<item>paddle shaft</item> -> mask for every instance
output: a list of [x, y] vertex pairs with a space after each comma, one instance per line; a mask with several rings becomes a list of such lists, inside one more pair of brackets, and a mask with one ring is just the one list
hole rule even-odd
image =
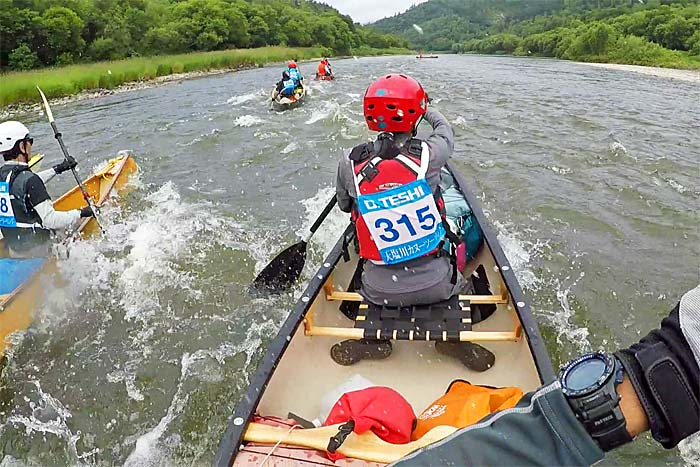
[[[88, 205], [92, 210], [94, 214], [96, 222], [102, 231], [104, 231], [101, 223], [98, 218], [97, 209], [88, 193], [87, 192], [74, 167], [72, 167], [71, 171], [80, 190], [84, 198]], [[71, 158], [62, 139], [62, 134], [58, 130], [54, 120], [49, 123], [54, 131], [54, 135], [57, 140], [66, 160]]]
[[[37, 88], [40, 94], [45, 107], [46, 114], [55, 136], [58, 142], [66, 161], [72, 159], [68, 152], [62, 139], [62, 135], [58, 130], [50, 107], [45, 95], [41, 89], [37, 86]], [[100, 228], [103, 233], [104, 229], [98, 218], [98, 214], [97, 209], [88, 194], [78, 176], [75, 168], [71, 168], [71, 171], [82, 194], [89, 207], [92, 209], [95, 221]]]
[[337, 202], [337, 197], [335, 194], [327, 204], [319, 216], [311, 227], [309, 235], [304, 240], [307, 244], [311, 237], [318, 229], [322, 223], [326, 218]]

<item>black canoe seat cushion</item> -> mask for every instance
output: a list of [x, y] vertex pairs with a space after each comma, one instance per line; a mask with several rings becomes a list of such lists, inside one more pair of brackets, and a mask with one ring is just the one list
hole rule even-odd
[[365, 303], [361, 306], [355, 319], [355, 328], [364, 329], [364, 339], [422, 340], [427, 341], [460, 341], [460, 331], [472, 331], [471, 309], [468, 301], [462, 301], [456, 296], [448, 300], [434, 304], [397, 307]]

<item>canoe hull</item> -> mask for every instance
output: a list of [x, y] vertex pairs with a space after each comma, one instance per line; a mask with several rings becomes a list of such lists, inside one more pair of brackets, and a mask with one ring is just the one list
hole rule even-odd
[[274, 89], [271, 95], [273, 109], [276, 111], [283, 111], [295, 108], [299, 106], [304, 100], [307, 93], [306, 88], [302, 83], [301, 88], [301, 93], [295, 93], [294, 98], [278, 97], [276, 98], [272, 97], [274, 94]]
[[[476, 384], [496, 386], [518, 386], [526, 392], [555, 379], [555, 375], [538, 328], [514, 274], [497, 240], [496, 233], [490, 228], [477, 199], [469, 192], [465, 180], [451, 167], [457, 184], [462, 190], [484, 233], [485, 241], [475, 259], [468, 264], [466, 274], [483, 264], [491, 286], [491, 293], [499, 299], [497, 310], [489, 319], [475, 325], [468, 339], [481, 342], [496, 355], [496, 364], [486, 372], [478, 373], [466, 369], [460, 362], [438, 355], [430, 342], [393, 341], [394, 351], [387, 360], [361, 362], [349, 367], [336, 366], [330, 359], [329, 350], [334, 343], [352, 337], [353, 323], [338, 310], [339, 298], [353, 275], [356, 258], [350, 247], [350, 262], [343, 261], [345, 245], [351, 245], [354, 234], [353, 226], [348, 227], [309, 284], [268, 349], [246, 393], [237, 407], [223, 438], [215, 461], [215, 465], [226, 466], [236, 461], [238, 450], [245, 440], [255, 441], [246, 435], [253, 414], [285, 417], [289, 411], [309, 420], [319, 417], [319, 400], [357, 373], [375, 384], [389, 386], [401, 393], [418, 413], [440, 396], [453, 379], [464, 379]], [[484, 298], [471, 297], [476, 303]]]
[[[31, 325], [41, 294], [41, 276], [51, 274], [55, 269], [55, 264], [51, 261], [46, 261], [43, 267], [39, 269], [25, 281], [9, 293], [0, 296], [0, 356], [4, 355], [7, 344], [7, 337], [14, 332], [25, 330]], [[138, 168], [134, 159], [130, 154], [123, 152], [117, 158], [110, 160], [106, 166], [84, 181], [84, 186], [93, 201], [98, 207], [104, 205], [112, 193], [123, 191], [131, 174], [138, 172]], [[79, 188], [76, 186], [54, 201], [54, 208], [58, 211], [66, 211], [83, 208], [87, 205]], [[85, 238], [99, 230], [96, 222], [90, 218], [82, 221], [78, 228], [81, 237]], [[0, 259], [6, 254], [4, 246], [0, 240]]]

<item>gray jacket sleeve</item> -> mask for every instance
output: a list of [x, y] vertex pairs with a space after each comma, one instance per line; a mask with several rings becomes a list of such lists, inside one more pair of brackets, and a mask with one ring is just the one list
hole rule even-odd
[[338, 165], [337, 179], [336, 184], [336, 193], [338, 206], [342, 211], [347, 213], [351, 212], [353, 204], [353, 200], [356, 196], [351, 163], [349, 159], [349, 152], [342, 155]]
[[448, 120], [438, 111], [429, 109], [423, 118], [434, 128], [428, 137], [423, 139], [427, 144], [430, 150], [430, 162], [426, 178], [433, 189], [439, 184], [441, 170], [447, 163], [454, 150], [454, 134]]
[[449, 466], [508, 466], [513, 465], [526, 466], [589, 466], [602, 459], [605, 455], [588, 434], [570, 409], [560, 388], [559, 383], [555, 382], [532, 393], [526, 394], [514, 408], [495, 413], [478, 423], [458, 431], [446, 438], [425, 448], [415, 451], [392, 465], [403, 467], [430, 466], [444, 465]]

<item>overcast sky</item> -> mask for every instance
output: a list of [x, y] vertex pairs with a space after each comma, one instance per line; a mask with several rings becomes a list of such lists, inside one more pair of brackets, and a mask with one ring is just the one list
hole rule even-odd
[[321, 2], [332, 6], [337, 9], [342, 13], [348, 15], [356, 22], [364, 24], [378, 20], [385, 17], [392, 16], [396, 13], [404, 12], [413, 5], [421, 3], [427, 0], [320, 0]]

